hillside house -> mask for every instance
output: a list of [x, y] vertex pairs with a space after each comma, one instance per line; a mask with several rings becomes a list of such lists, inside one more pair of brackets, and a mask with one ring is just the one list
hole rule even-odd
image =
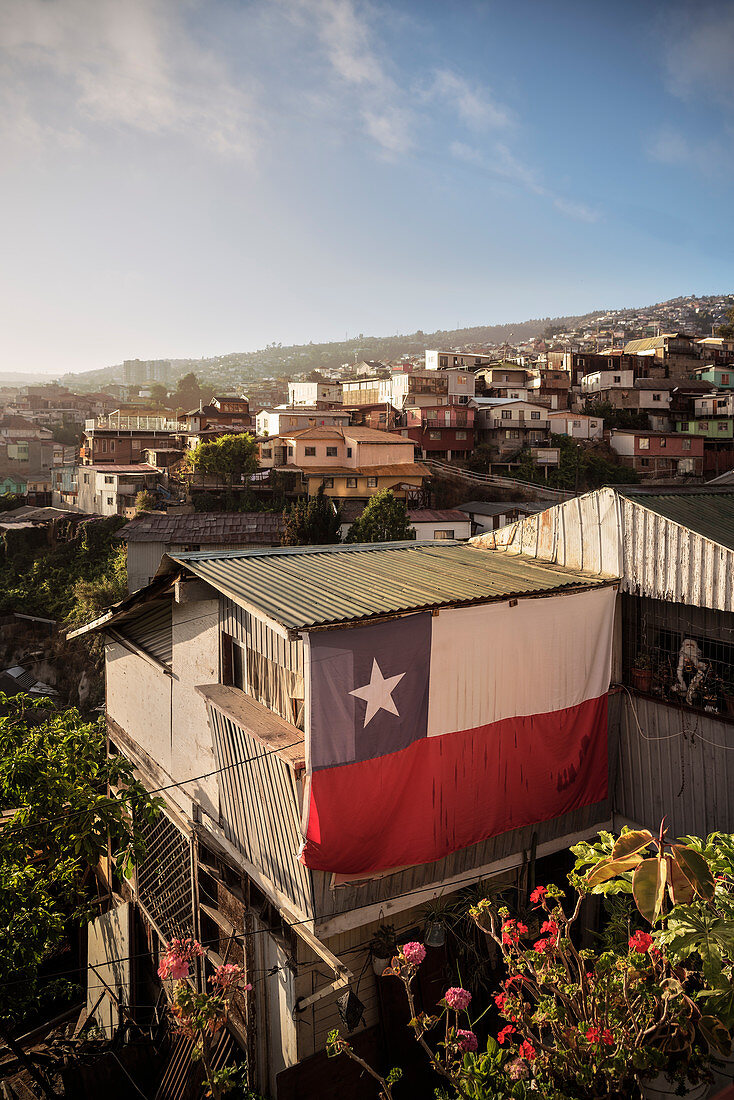
[[548, 416], [549, 425], [551, 434], [559, 434], [582, 440], [597, 440], [603, 438], [604, 428], [604, 422], [602, 418], [579, 413], [574, 413], [566, 411], [549, 411]]
[[[354, 1039], [389, 1064], [408, 1018], [369, 968], [369, 940], [380, 925], [389, 921], [403, 939], [423, 936], [425, 904], [481, 880], [517, 888], [528, 866], [609, 825], [615, 754], [613, 709], [605, 702], [611, 667], [615, 586], [611, 579], [460, 545], [395, 544], [180, 554], [164, 559], [155, 581], [79, 632], [99, 631], [105, 638], [108, 730], [112, 746], [130, 758], [148, 787], [164, 787], [165, 813], [146, 832], [148, 844], [130, 893], [156, 952], [174, 935], [196, 934], [207, 947], [201, 988], [224, 954], [259, 976], [230, 1030], [247, 1050], [254, 1088], [274, 1099], [331, 1100], [372, 1095], [351, 1063], [328, 1061], [323, 1050], [329, 1030], [337, 1024], [337, 998], [350, 988], [361, 1008]], [[439, 973], [447, 958], [445, 946], [431, 947], [422, 982]], [[437, 995], [428, 983], [420, 988], [428, 1007]], [[372, 690], [380, 679], [389, 686], [378, 701]], [[517, 668], [533, 668], [533, 677], [517, 679]]]
[[320, 408], [316, 406], [281, 406], [274, 408], [263, 408], [256, 415], [256, 431], [258, 436], [274, 436], [296, 430], [304, 430], [311, 427], [337, 426], [346, 428], [350, 423], [350, 415], [348, 411]]
[[132, 593], [153, 581], [163, 556], [203, 550], [211, 551], [280, 545], [284, 527], [283, 514], [263, 512], [210, 513], [203, 512], [188, 514], [146, 513], [135, 517], [116, 534], [127, 546], [128, 591]]
[[310, 495], [315, 495], [323, 483], [327, 495], [340, 498], [366, 499], [385, 488], [391, 489], [401, 499], [411, 500], [420, 498], [424, 479], [428, 474], [427, 468], [414, 460], [414, 442], [397, 434], [361, 427], [308, 429], [258, 441], [261, 468], [297, 475], [300, 487]]
[[337, 404], [341, 404], [341, 387], [338, 383], [299, 381], [301, 382], [288, 381], [288, 406], [311, 406]]
[[609, 444], [618, 455], [621, 463], [630, 467], [643, 477], [658, 478], [702, 476], [704, 467], [704, 440], [700, 437], [661, 431], [619, 428], [609, 431]]
[[482, 442], [488, 442], [497, 448], [501, 460], [508, 455], [513, 455], [526, 446], [536, 446], [548, 440], [550, 425], [547, 407], [532, 402], [510, 399], [474, 398], [472, 404], [476, 409], [475, 423], [478, 435]]
[[400, 429], [402, 436], [412, 440], [423, 458], [447, 459], [468, 457], [474, 450], [474, 420], [475, 412], [474, 408], [453, 405], [439, 408], [434, 406], [413, 406], [405, 408], [401, 421], [406, 426]]
[[[76, 497], [74, 505], [79, 511], [106, 516], [123, 516], [134, 510], [137, 494], [142, 491], [149, 491], [155, 495], [158, 487], [166, 485], [166, 471], [143, 463], [127, 465], [106, 463], [99, 466], [83, 465], [76, 470]], [[66, 504], [71, 505], [70, 499]]]

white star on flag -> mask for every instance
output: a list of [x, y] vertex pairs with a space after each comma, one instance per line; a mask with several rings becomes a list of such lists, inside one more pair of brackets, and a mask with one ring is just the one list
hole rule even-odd
[[403, 673], [384, 679], [376, 658], [373, 658], [370, 682], [362, 687], [354, 689], [348, 693], [367, 702], [364, 720], [364, 729], [381, 709], [398, 716], [399, 712], [392, 698], [392, 693], [406, 673]]

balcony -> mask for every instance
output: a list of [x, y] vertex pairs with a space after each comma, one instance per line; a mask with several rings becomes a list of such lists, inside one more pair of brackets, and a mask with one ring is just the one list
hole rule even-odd
[[434, 416], [423, 415], [421, 425], [423, 429], [460, 428], [473, 427], [474, 417], [473, 410], [451, 408], [453, 409], [443, 409]]
[[88, 419], [84, 420], [84, 431], [96, 430], [129, 431], [166, 431], [171, 432], [184, 430], [183, 425], [177, 421], [162, 417], [150, 416], [135, 416], [109, 415], [111, 416]]

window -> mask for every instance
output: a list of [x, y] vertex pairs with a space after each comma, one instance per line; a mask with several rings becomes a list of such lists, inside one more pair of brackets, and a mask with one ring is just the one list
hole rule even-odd
[[112, 476], [106, 476], [105, 475], [104, 480], [105, 485], [113, 485], [114, 483], [114, 477]]
[[663, 396], [659, 393], [654, 393], [653, 392], [652, 397], [653, 402], [660, 402]]
[[540, 419], [540, 411], [531, 411], [531, 419]]
[[292, 417], [290, 418], [289, 419], [289, 426], [294, 427], [296, 426], [298, 422], [296, 417]]
[[701, 420], [703, 421], [699, 421], [699, 428], [704, 431], [708, 430], [708, 421]]
[[88, 473], [84, 473], [83, 478], [85, 484], [89, 484], [89, 477]]
[[718, 431], [721, 432], [725, 432], [727, 429], [727, 423], [725, 422], [719, 422], [718, 427]]
[[325, 489], [332, 488], [334, 487], [334, 481], [333, 477], [327, 477], [323, 479], [323, 484]]
[[272, 458], [272, 448], [262, 448], [261, 453], [262, 458]]
[[316, 457], [316, 446], [306, 446], [305, 449], [305, 456], [310, 457]]
[[439, 363], [440, 367], [447, 367], [448, 365], [448, 357], [446, 356], [439, 356]]
[[615, 384], [621, 384], [621, 375], [613, 375], [613, 380]]
[[431, 440], [441, 440], [442, 434], [440, 430], [432, 430], [428, 432], [428, 438]]
[[728, 385], [729, 383], [730, 377], [729, 373], [722, 373], [721, 378], [721, 384], [724, 385]]
[[501, 410], [501, 418], [504, 419], [511, 419], [512, 417], [512, 411], [510, 410]]
[[451, 540], [455, 538], [455, 534], [454, 530], [448, 529], [450, 530], [435, 530], [433, 534], [433, 540]]
[[465, 385], [466, 383], [466, 376], [462, 375], [458, 375], [456, 380], [458, 385]]
[[371, 476], [367, 478], [367, 488], [376, 488], [378, 483], [378, 478], [375, 476]]
[[643, 467], [647, 467], [649, 466], [650, 462], [649, 458], [641, 458], [639, 461], [640, 466]]
[[346, 488], [357, 488], [357, 477], [347, 477], [346, 482]]
[[336, 446], [326, 446], [326, 457], [337, 457], [338, 450]]
[[288, 457], [292, 457], [294, 453], [294, 450], [292, 446], [288, 446]]
[[682, 450], [691, 450], [691, 442], [690, 438], [683, 438], [681, 444]]
[[649, 449], [650, 441], [649, 437], [639, 437], [639, 449]]
[[110, 496], [107, 496], [106, 501], [108, 506], [112, 506], [114, 503], [114, 497]]
[[468, 437], [466, 431], [461, 430], [457, 430], [455, 436], [457, 440], [466, 440]]
[[660, 448], [662, 449], [666, 448], [667, 444], [667, 441], [665, 437], [661, 437], [659, 443]]

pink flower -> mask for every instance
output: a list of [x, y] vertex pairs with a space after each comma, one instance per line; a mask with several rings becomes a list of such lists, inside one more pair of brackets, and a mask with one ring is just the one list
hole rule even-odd
[[497, 1040], [500, 1045], [504, 1045], [505, 1040], [512, 1034], [514, 1033], [516, 1029], [512, 1024], [508, 1024], [498, 1033]]
[[543, 900], [547, 893], [547, 889], [543, 886], [537, 886], [530, 895], [530, 901], [534, 904], [542, 903]]
[[520, 1055], [528, 1061], [533, 1061], [536, 1057], [536, 1053], [535, 1049], [529, 1041], [525, 1040], [520, 1046], [519, 1051]]
[[598, 1043], [600, 1039], [600, 1032], [599, 1028], [595, 1027], [590, 1027], [586, 1032], [585, 1036], [587, 1041], [592, 1044]]
[[[227, 990], [237, 984], [244, 973], [243, 968], [236, 964], [224, 964], [216, 968], [215, 973], [209, 980], [214, 985], [223, 991]], [[249, 985], [244, 988], [251, 989], [253, 986]]]
[[472, 997], [470, 992], [460, 987], [451, 987], [446, 992], [444, 996], [445, 1003], [448, 1007], [457, 1011], [463, 1011], [467, 1009]]
[[539, 954], [544, 952], [548, 946], [549, 941], [546, 939], [539, 939], [534, 946], [534, 951]]
[[615, 1042], [614, 1037], [610, 1029], [607, 1028], [602, 1032], [601, 1039], [604, 1044], [608, 1046], [613, 1046]]
[[634, 934], [629, 940], [629, 949], [637, 953], [643, 954], [647, 952], [653, 944], [653, 938], [647, 933], [641, 930], [634, 933]]
[[529, 1068], [523, 1060], [519, 1058], [516, 1059], [508, 1065], [508, 1074], [512, 1080], [523, 1080], [528, 1078], [530, 1074]]
[[183, 940], [174, 938], [170, 943], [167, 951], [162, 958], [158, 970], [159, 976], [163, 979], [172, 978], [176, 980], [183, 980], [188, 977], [191, 961], [196, 957], [201, 957], [204, 953], [200, 943], [188, 938]]
[[423, 962], [426, 956], [426, 950], [422, 943], [412, 941], [403, 945], [402, 949], [402, 953], [406, 960], [410, 963], [417, 965]]
[[456, 1035], [458, 1045], [460, 1050], [466, 1052], [473, 1052], [478, 1050], [478, 1041], [474, 1032], [470, 1030], [457, 1029]]

